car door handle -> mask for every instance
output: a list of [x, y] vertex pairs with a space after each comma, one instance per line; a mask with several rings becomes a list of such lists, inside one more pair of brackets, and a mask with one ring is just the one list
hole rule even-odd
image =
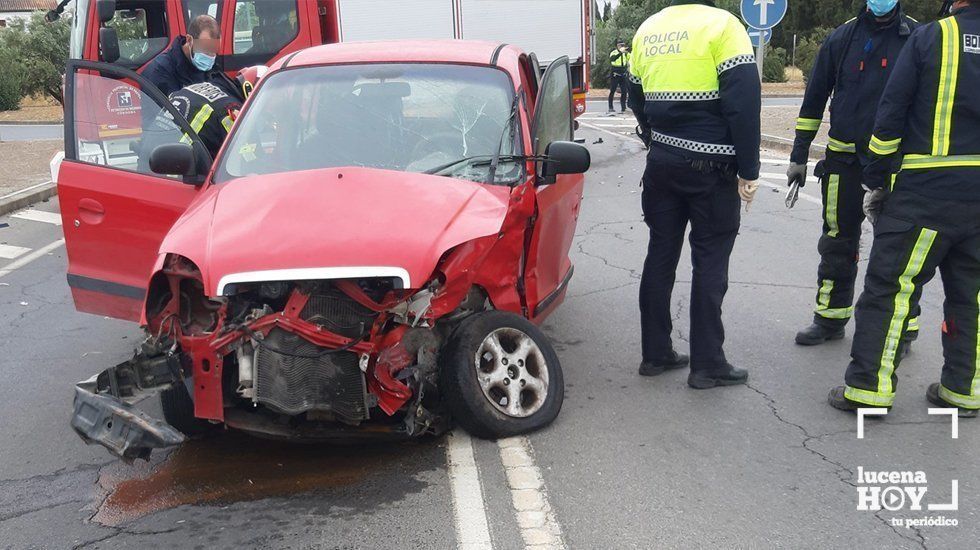
[[103, 221], [105, 214], [105, 209], [101, 203], [93, 199], [85, 198], [79, 201], [78, 205], [79, 219], [75, 220], [75, 226], [78, 227], [81, 222], [91, 225], [97, 225]]

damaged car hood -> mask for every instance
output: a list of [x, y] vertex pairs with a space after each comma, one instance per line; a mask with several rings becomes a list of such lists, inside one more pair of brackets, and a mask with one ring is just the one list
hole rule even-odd
[[210, 187], [203, 198], [176, 222], [161, 247], [161, 252], [183, 255], [198, 264], [209, 292], [216, 296], [222, 283], [244, 278], [271, 276], [263, 280], [300, 279], [312, 273], [311, 278], [329, 278], [321, 274], [370, 273], [407, 277], [408, 287], [419, 288], [427, 282], [444, 252], [462, 243], [499, 232], [506, 215], [511, 189], [430, 175], [361, 168], [340, 168], [247, 177]]

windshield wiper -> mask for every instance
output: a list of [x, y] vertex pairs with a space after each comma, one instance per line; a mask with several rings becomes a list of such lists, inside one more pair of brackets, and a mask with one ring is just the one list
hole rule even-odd
[[425, 174], [434, 175], [443, 175], [444, 172], [462, 165], [467, 165], [475, 167], [487, 165], [488, 166], [493, 164], [494, 160], [509, 162], [535, 160], [534, 157], [523, 155], [478, 155], [459, 159], [431, 169], [424, 172]]

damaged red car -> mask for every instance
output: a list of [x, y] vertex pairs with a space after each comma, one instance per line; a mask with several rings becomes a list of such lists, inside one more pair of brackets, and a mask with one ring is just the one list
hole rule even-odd
[[[146, 336], [132, 359], [77, 384], [71, 425], [82, 438], [130, 460], [222, 426], [267, 437], [303, 440], [416, 437], [444, 432], [454, 421], [477, 436], [491, 438], [526, 433], [551, 423], [560, 411], [564, 388], [559, 358], [538, 326], [562, 302], [573, 270], [569, 257], [590, 156], [575, 140], [569, 59], [556, 59], [542, 75], [534, 57], [513, 46], [476, 42], [386, 42], [321, 46], [297, 52], [274, 65], [245, 105], [217, 159], [211, 160], [189, 121], [142, 77], [115, 64], [70, 61], [66, 89], [66, 156], [57, 181], [69, 260], [68, 279], [77, 310], [141, 323]], [[135, 406], [139, 401], [159, 394], [164, 418], [156, 420]]]

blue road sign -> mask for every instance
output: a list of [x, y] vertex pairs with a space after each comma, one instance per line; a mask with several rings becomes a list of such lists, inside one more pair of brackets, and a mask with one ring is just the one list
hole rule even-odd
[[758, 48], [759, 44], [760, 37], [763, 37], [764, 41], [764, 44], [768, 45], [770, 42], [773, 34], [771, 30], [762, 30], [751, 28], [748, 31], [753, 47]]
[[766, 30], [771, 29], [779, 24], [786, 15], [788, 8], [788, 0], [741, 0], [741, 11], [742, 17], [746, 24], [752, 28]]

